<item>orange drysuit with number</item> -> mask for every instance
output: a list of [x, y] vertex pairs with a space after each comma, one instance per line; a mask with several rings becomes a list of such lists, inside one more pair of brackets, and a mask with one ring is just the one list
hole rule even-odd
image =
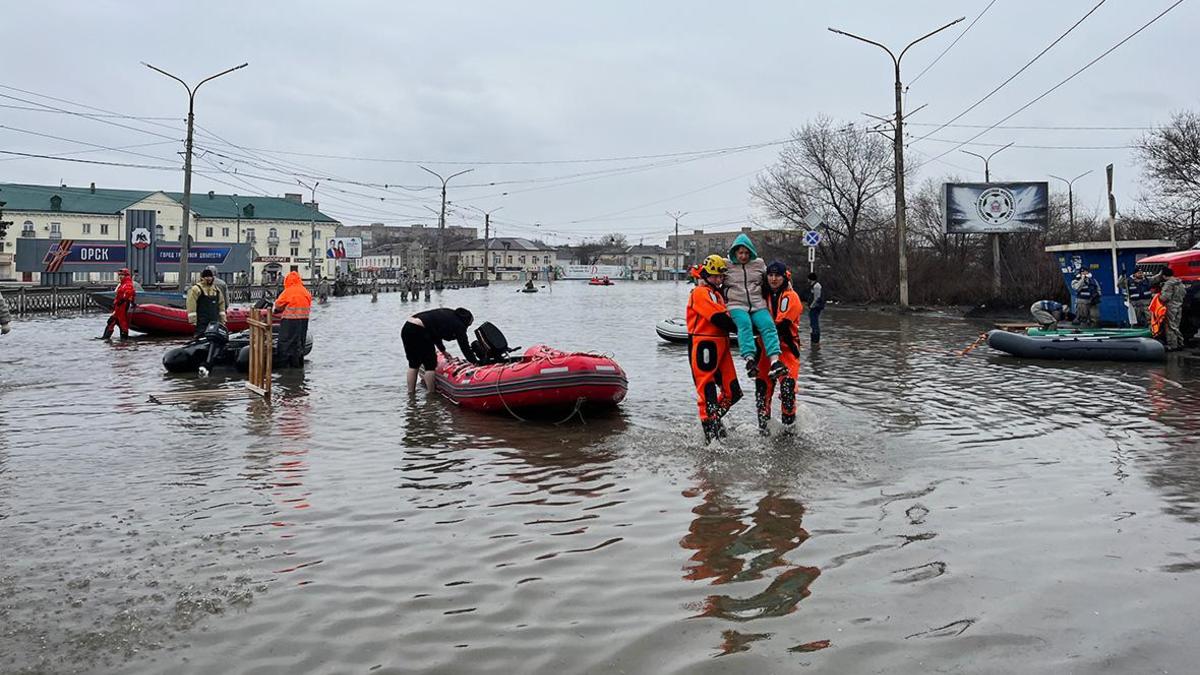
[[[799, 322], [803, 308], [802, 302], [790, 283], [779, 292], [769, 293], [767, 298], [768, 308], [775, 323], [781, 344], [781, 352], [778, 359], [787, 369], [786, 376], [779, 378], [781, 421], [786, 425], [794, 424], [796, 388], [800, 367]], [[760, 428], [764, 428], [770, 417], [772, 400], [776, 383], [767, 373], [772, 361], [766, 354], [760, 338], [757, 342], [758, 372], [755, 383], [756, 405]]]
[[686, 317], [689, 336], [689, 360], [698, 397], [697, 404], [706, 442], [722, 434], [721, 418], [743, 395], [736, 373], [731, 352], [729, 334], [736, 327], [727, 312], [725, 300], [719, 288], [702, 279], [697, 287], [693, 289], [689, 297]]

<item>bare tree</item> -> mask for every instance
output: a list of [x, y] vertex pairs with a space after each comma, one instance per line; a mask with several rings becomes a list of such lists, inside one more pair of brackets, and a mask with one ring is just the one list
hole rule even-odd
[[767, 213], [769, 217], [801, 227], [807, 214], [813, 211], [822, 217], [826, 225], [828, 246], [838, 253], [843, 249], [851, 258], [862, 234], [881, 228], [880, 195], [890, 187], [892, 179], [892, 151], [889, 144], [879, 135], [852, 126], [836, 127], [829, 118], [821, 117], [794, 132], [792, 140], [781, 150], [778, 162], [760, 175], [751, 190], [751, 195]]
[[1162, 224], [1167, 235], [1188, 245], [1194, 244], [1196, 240], [1195, 212], [1200, 206], [1200, 115], [1190, 110], [1173, 114], [1170, 122], [1145, 134], [1135, 141], [1136, 155], [1143, 165], [1143, 180], [1146, 190], [1140, 198], [1142, 217]]

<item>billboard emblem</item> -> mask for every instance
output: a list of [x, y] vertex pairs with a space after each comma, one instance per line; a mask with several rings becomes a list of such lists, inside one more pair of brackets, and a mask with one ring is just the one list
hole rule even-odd
[[981, 219], [992, 225], [1001, 225], [1011, 221], [1015, 213], [1015, 199], [1013, 194], [1010, 190], [1000, 187], [993, 187], [983, 191], [978, 200], [978, 212]]
[[149, 230], [144, 227], [138, 227], [133, 230], [131, 234], [131, 241], [134, 248], [138, 250], [143, 250], [149, 247], [151, 243], [150, 234]]

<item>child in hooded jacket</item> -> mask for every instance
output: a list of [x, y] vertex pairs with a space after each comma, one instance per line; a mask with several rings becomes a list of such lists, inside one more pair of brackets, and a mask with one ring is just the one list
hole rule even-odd
[[726, 295], [728, 312], [737, 327], [739, 352], [746, 365], [746, 372], [751, 377], [756, 377], [758, 360], [754, 333], [756, 329], [761, 337], [768, 358], [773, 362], [769, 369], [770, 377], [781, 376], [787, 372], [786, 366], [778, 361], [780, 353], [780, 344], [776, 327], [767, 304], [765, 290], [766, 264], [758, 255], [749, 237], [743, 232], [734, 241], [730, 249], [726, 282]]

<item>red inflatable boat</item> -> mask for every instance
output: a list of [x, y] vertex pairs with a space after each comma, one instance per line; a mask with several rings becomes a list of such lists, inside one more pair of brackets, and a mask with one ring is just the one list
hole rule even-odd
[[569, 411], [578, 404], [588, 408], [612, 408], [623, 400], [627, 391], [627, 379], [621, 367], [610, 357], [591, 353], [565, 352], [543, 345], [536, 345], [526, 350], [519, 358], [513, 358], [507, 362], [478, 366], [461, 359], [440, 354], [436, 373], [436, 390], [456, 404], [466, 408], [489, 412], [520, 411], [526, 414]]
[[[186, 309], [176, 308], [153, 304], [139, 304], [134, 307], [129, 317], [131, 329], [144, 333], [153, 334], [193, 335], [196, 327], [188, 322]], [[249, 308], [235, 307], [226, 311], [226, 325], [230, 333], [248, 330]]]

